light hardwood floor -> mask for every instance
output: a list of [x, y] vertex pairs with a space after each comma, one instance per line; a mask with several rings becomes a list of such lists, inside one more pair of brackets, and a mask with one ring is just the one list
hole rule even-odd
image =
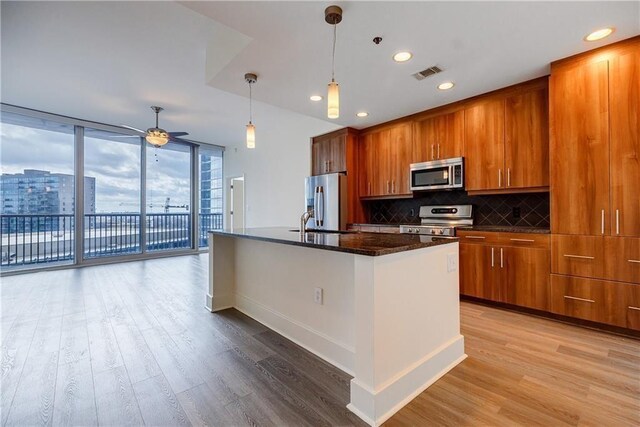
[[[2, 399], [0, 408], [2, 425], [294, 425], [364, 425], [344, 407], [349, 401], [349, 376], [235, 310], [212, 314], [204, 309], [207, 275], [207, 255], [200, 255], [22, 275], [1, 278]], [[462, 326], [468, 358], [390, 419], [386, 425], [493, 425], [577, 425], [620, 426], [640, 424], [640, 341], [489, 307], [462, 302]]]

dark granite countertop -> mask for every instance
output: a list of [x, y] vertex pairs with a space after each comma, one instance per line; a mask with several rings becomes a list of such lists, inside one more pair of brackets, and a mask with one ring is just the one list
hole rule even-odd
[[510, 225], [502, 226], [476, 225], [472, 226], [462, 226], [456, 227], [460, 230], [469, 230], [491, 232], [503, 232], [522, 233], [545, 234], [550, 234], [550, 228], [537, 227], [515, 226], [508, 226]]
[[285, 227], [273, 227], [269, 228], [255, 228], [209, 231], [210, 234], [259, 240], [292, 245], [370, 256], [379, 256], [457, 242], [458, 238], [448, 238], [402, 234], [389, 234], [358, 232], [307, 232], [303, 239], [298, 232]]

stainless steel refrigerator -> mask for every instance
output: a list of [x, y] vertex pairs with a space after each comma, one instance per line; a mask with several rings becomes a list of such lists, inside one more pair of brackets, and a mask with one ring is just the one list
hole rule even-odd
[[345, 230], [347, 218], [347, 179], [346, 174], [336, 173], [334, 174], [329, 174], [307, 177], [305, 181], [305, 207], [306, 211], [313, 210], [315, 215], [308, 221], [307, 227], [311, 229], [330, 230]]

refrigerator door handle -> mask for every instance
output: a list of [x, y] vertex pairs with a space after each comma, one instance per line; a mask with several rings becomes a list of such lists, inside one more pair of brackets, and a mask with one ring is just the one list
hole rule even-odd
[[319, 213], [318, 207], [319, 187], [315, 185], [314, 193], [313, 198], [314, 196], [313, 209], [313, 213], [314, 221], [317, 225], [318, 221], [318, 217]]
[[319, 224], [318, 225], [322, 227], [323, 226], [324, 216], [324, 188], [323, 186], [319, 186], [318, 209], [319, 210], [318, 215]]

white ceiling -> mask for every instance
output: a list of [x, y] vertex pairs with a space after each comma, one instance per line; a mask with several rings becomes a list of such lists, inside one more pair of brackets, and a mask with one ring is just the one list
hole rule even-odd
[[[346, 2], [337, 2], [343, 9], [343, 21], [337, 27], [336, 79], [341, 87], [341, 108], [338, 123], [356, 127], [364, 127], [548, 74], [550, 61], [640, 34], [640, 2]], [[255, 98], [285, 108], [322, 119], [326, 119], [326, 101], [315, 103], [309, 102], [309, 95], [324, 94], [331, 75], [332, 27], [324, 21], [324, 9], [333, 2], [183, 2], [186, 6], [251, 37], [252, 42], [209, 82], [211, 86], [243, 95], [247, 90], [242, 78], [246, 71], [256, 71], [260, 79], [255, 88]], [[585, 34], [604, 26], [616, 26], [614, 35], [601, 42], [591, 43], [583, 41]], [[433, 65], [439, 65], [445, 72], [418, 82], [410, 75]], [[391, 60], [392, 55], [399, 50], [410, 50], [414, 55], [413, 59], [400, 65]], [[436, 90], [437, 83], [450, 79], [457, 84], [452, 91], [444, 92]], [[370, 115], [367, 119], [356, 118], [355, 113], [361, 110], [369, 111]], [[384, 40], [377, 46], [371, 40], [380, 35]]]
[[[341, 118], [328, 124], [325, 102], [313, 103], [307, 98], [315, 92], [324, 95], [329, 78], [332, 28], [324, 22], [323, 12], [328, 2], [52, 2], [1, 2], [2, 46], [2, 102], [114, 124], [124, 123], [146, 129], [154, 120], [149, 105], [161, 105], [167, 109], [160, 116], [160, 125], [170, 131], [187, 130], [194, 139], [226, 145], [241, 145], [248, 112], [245, 72], [255, 72], [260, 76], [254, 90], [254, 113], [256, 123], [278, 124], [283, 120], [308, 120], [314, 129], [343, 125], [363, 127], [547, 74], [549, 61], [640, 34], [640, 2], [337, 2], [344, 8], [344, 20], [338, 27], [336, 78], [341, 87]], [[582, 40], [586, 33], [603, 26], [615, 26], [617, 31], [603, 42], [587, 43]], [[419, 82], [409, 75], [434, 64], [443, 68], [446, 72]], [[390, 58], [400, 48], [414, 52], [413, 60], [396, 65]], [[438, 92], [435, 84], [448, 79], [456, 81], [456, 87], [448, 92]], [[371, 112], [366, 120], [354, 117], [359, 109]], [[370, 41], [378, 35], [384, 38], [378, 47]], [[319, 119], [308, 119], [293, 112]]]

